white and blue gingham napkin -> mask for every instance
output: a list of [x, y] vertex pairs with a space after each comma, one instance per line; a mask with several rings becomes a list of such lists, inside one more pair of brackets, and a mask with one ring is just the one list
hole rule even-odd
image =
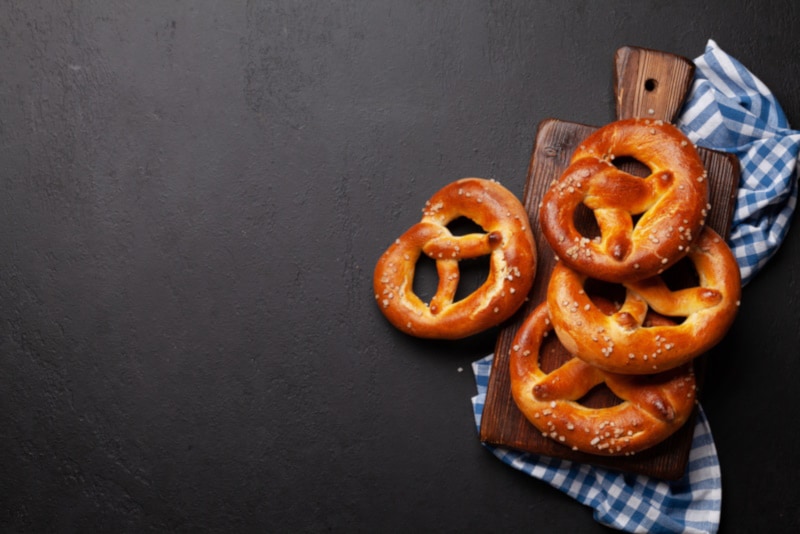
[[708, 42], [706, 52], [695, 60], [696, 74], [691, 93], [676, 124], [690, 139], [700, 146], [735, 154], [739, 159], [741, 166], [741, 176], [729, 243], [740, 264], [743, 285], [747, 283], [778, 249], [789, 228], [789, 224], [796, 205], [798, 192], [796, 170], [800, 148], [800, 131], [791, 130], [780, 105], [768, 88], [739, 62], [722, 51], [713, 40]]
[[[791, 130], [779, 104], [767, 87], [742, 65], [710, 40], [703, 55], [695, 59], [696, 73], [692, 89], [676, 125], [700, 146], [736, 154], [741, 164], [740, 184], [729, 243], [740, 266], [743, 284], [747, 284], [778, 248], [788, 230], [797, 199], [797, 181], [796, 170], [800, 148], [800, 132]], [[624, 474], [605, 469], [498, 447], [486, 445], [493, 454], [509, 465], [547, 483], [593, 509], [595, 521], [626, 532], [667, 533], [715, 533], [719, 527], [722, 495], [720, 466], [709, 424], [700, 406], [686, 473], [678, 480], [669, 482], [639, 475]], [[476, 426], [480, 424], [492, 360], [492, 355], [473, 363], [478, 393], [472, 400]]]

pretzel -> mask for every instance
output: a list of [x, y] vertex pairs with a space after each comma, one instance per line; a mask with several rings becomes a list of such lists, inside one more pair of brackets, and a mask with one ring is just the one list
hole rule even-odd
[[[691, 415], [696, 398], [696, 383], [692, 362], [666, 372], [641, 376], [610, 373], [588, 364], [577, 358], [572, 358], [550, 372], [542, 371], [539, 359], [543, 340], [552, 329], [547, 302], [543, 302], [525, 320], [515, 337], [510, 353], [510, 375], [512, 395], [521, 412], [543, 435], [575, 450], [596, 455], [614, 456], [631, 455], [660, 443], [683, 425]], [[581, 404], [580, 399], [595, 387], [603, 383], [620, 399], [620, 403], [609, 407], [595, 408]], [[658, 324], [670, 324], [669, 320], [651, 314], [648, 320]]]
[[[499, 324], [511, 316], [524, 302], [533, 283], [537, 262], [536, 250], [527, 214], [519, 200], [496, 181], [477, 178], [466, 178], [449, 184], [433, 195], [426, 204], [421, 221], [410, 228], [379, 258], [374, 273], [374, 291], [380, 310], [395, 327], [411, 335], [426, 338], [459, 339], [475, 334]], [[460, 300], [454, 302], [459, 279], [459, 260], [490, 255], [490, 270], [486, 281], [472, 293]], [[439, 279], [437, 291], [426, 305], [412, 289], [416, 264], [422, 252], [435, 260]], [[459, 217], [468, 217], [487, 232], [453, 236], [446, 225]]]
[[[627, 293], [621, 307], [611, 315], [604, 314], [584, 288], [589, 276], [577, 272], [558, 262], [552, 272], [547, 291], [547, 297], [556, 334], [568, 351], [586, 362], [604, 370], [628, 374], [642, 374], [662, 371], [679, 366], [703, 353], [719, 342], [732, 324], [738, 310], [741, 290], [738, 265], [730, 249], [716, 232], [706, 226], [697, 242], [691, 246], [688, 255], [699, 279], [699, 285], [671, 291], [660, 275], [639, 281], [622, 283]], [[668, 317], [683, 317], [683, 321], [678, 325], [648, 327], [642, 324], [649, 308]]]
[[[617, 283], [634, 279], [641, 279], [657, 274], [682, 258], [703, 227], [709, 206], [706, 172], [694, 146], [677, 128], [660, 120], [627, 119], [611, 123], [595, 131], [575, 151], [565, 172], [544, 194], [540, 211], [540, 223], [543, 234], [558, 257], [575, 270], [591, 273], [597, 279]], [[575, 227], [575, 212], [582, 205], [592, 210], [600, 232], [599, 236], [584, 235]], [[643, 179], [616, 168], [611, 161], [622, 157], [632, 158], [649, 167], [650, 174]]]

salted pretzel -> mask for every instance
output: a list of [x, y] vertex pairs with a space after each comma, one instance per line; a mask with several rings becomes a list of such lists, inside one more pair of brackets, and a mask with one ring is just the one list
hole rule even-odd
[[[574, 450], [596, 455], [615, 456], [628, 456], [656, 445], [671, 435], [685, 423], [691, 414], [696, 398], [696, 384], [692, 362], [663, 373], [647, 375], [624, 375], [607, 372], [574, 357], [550, 372], [543, 371], [540, 365], [540, 351], [544, 338], [552, 329], [547, 302], [543, 302], [525, 320], [516, 335], [510, 351], [510, 376], [512, 395], [521, 412], [543, 435]], [[603, 383], [620, 399], [620, 403], [609, 407], [593, 408], [579, 402], [590, 390]], [[655, 324], [669, 324], [668, 319], [650, 316]]]
[[[655, 275], [681, 259], [699, 234], [709, 209], [706, 172], [694, 146], [675, 126], [659, 120], [627, 119], [610, 123], [591, 134], [573, 153], [568, 168], [543, 196], [539, 219], [543, 234], [558, 257], [575, 270], [590, 273], [597, 279], [616, 283]], [[600, 232], [600, 236], [584, 235], [575, 226], [575, 214], [581, 204], [592, 211]], [[614, 165], [615, 158], [631, 158], [649, 167], [650, 174], [643, 178], [624, 172]]]
[[[536, 251], [527, 213], [521, 203], [512, 193], [495, 181], [477, 178], [466, 178], [447, 185], [432, 196], [425, 206], [422, 219], [397, 239], [379, 259], [374, 272], [375, 298], [381, 311], [394, 326], [411, 335], [426, 338], [458, 339], [472, 335], [497, 325], [511, 316], [524, 302], [532, 286], [537, 263]], [[454, 301], [459, 279], [459, 260], [486, 256], [491, 257], [488, 279], [472, 293], [460, 300]], [[436, 261], [439, 280], [437, 289], [429, 304], [424, 303], [413, 290], [416, 263], [423, 253]], [[465, 235], [453, 235], [446, 225], [461, 217], [466, 217], [479, 225], [486, 233], [473, 233]]]
[[[698, 285], [672, 291], [662, 277], [658, 275], [644, 280], [624, 283], [625, 297], [619, 309], [610, 315], [604, 313], [586, 291], [587, 275], [576, 272], [560, 262], [553, 268], [546, 296], [556, 334], [568, 351], [584, 361], [604, 370], [628, 374], [646, 374], [677, 367], [707, 351], [721, 340], [733, 322], [738, 310], [741, 290], [739, 267], [729, 247], [711, 227], [705, 227], [697, 242], [691, 246], [687, 257], [697, 274]], [[643, 321], [649, 309], [668, 317], [683, 318], [682, 322], [673, 326], [644, 326]]]

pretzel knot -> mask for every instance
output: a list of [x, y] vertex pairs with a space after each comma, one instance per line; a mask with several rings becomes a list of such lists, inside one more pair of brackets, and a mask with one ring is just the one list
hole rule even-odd
[[[543, 302], [526, 319], [517, 333], [510, 352], [510, 367], [512, 395], [521, 412], [543, 435], [575, 450], [591, 454], [611, 456], [630, 455], [648, 448], [664, 440], [684, 424], [691, 414], [696, 398], [696, 382], [691, 362], [666, 372], [641, 376], [616, 374], [604, 371], [573, 357], [556, 369], [546, 373], [540, 366], [540, 351], [544, 338], [552, 330], [547, 302]], [[603, 383], [620, 399], [620, 403], [609, 407], [595, 408], [583, 405], [580, 401], [588, 392]], [[655, 318], [658, 323], [669, 322]]]
[[[703, 227], [708, 209], [708, 188], [705, 169], [693, 145], [676, 127], [659, 120], [628, 119], [610, 123], [591, 134], [574, 153], [566, 170], [544, 195], [540, 211], [540, 222], [543, 234], [559, 258], [575, 270], [592, 273], [598, 279], [613, 282], [644, 278], [657, 274], [682, 258]], [[592, 211], [600, 236], [584, 235], [575, 226], [575, 215], [580, 205]], [[649, 167], [649, 176], [642, 178], [625, 172], [613, 165], [615, 158], [631, 158]]]
[[[511, 316], [524, 302], [533, 283], [537, 261], [536, 251], [527, 213], [518, 199], [497, 182], [478, 178], [465, 178], [442, 188], [426, 204], [421, 221], [410, 228], [379, 258], [374, 273], [375, 297], [381, 311], [395, 327], [416, 337], [452, 339], [467, 337], [499, 324]], [[455, 300], [460, 276], [459, 261], [486, 255], [490, 257], [488, 277], [482, 285], [463, 299]], [[423, 253], [435, 260], [439, 280], [436, 293], [426, 305], [413, 290], [416, 263]], [[469, 218], [487, 232], [454, 236], [446, 225], [461, 217]]]
[[[735, 319], [738, 309], [741, 290], [738, 264], [730, 249], [716, 232], [706, 226], [697, 242], [690, 247], [687, 258], [692, 263], [698, 279], [698, 285], [672, 291], [662, 277], [658, 275], [641, 281], [623, 283], [625, 290], [624, 303], [611, 314], [606, 314], [586, 291], [587, 275], [579, 273], [558, 262], [553, 270], [548, 286], [547, 297], [554, 327], [560, 341], [569, 352], [586, 362], [604, 370], [628, 374], [646, 374], [670, 369], [681, 365], [710, 349], [722, 339]], [[649, 309], [667, 317], [682, 318], [680, 324], [649, 326], [643, 324]]]

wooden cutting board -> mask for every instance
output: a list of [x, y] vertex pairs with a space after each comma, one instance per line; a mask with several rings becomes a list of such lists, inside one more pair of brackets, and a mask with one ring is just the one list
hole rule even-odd
[[[484, 442], [542, 455], [605, 467], [620, 471], [646, 475], [668, 480], [680, 478], [685, 472], [692, 440], [695, 420], [694, 416], [675, 434], [652, 449], [627, 457], [604, 457], [573, 451], [568, 447], [544, 437], [525, 418], [517, 408], [511, 394], [508, 356], [515, 335], [523, 320], [537, 305], [545, 300], [546, 290], [555, 259], [538, 225], [538, 205], [551, 182], [563, 173], [574, 150], [595, 128], [590, 126], [553, 119], [540, 122], [533, 149], [523, 200], [531, 221], [536, 241], [539, 261], [535, 282], [526, 305], [499, 333], [482, 418], [480, 439]], [[623, 47], [615, 54], [615, 76], [616, 112], [619, 119], [635, 117], [658, 119], [673, 122], [682, 106], [693, 79], [694, 64], [686, 58], [643, 48]], [[738, 162], [734, 155], [698, 148], [708, 174], [712, 209], [706, 223], [726, 238], [729, 234], [739, 175]], [[554, 336], [547, 336], [540, 355], [543, 368], [554, 368], [571, 357]], [[617, 401], [608, 389], [601, 389], [590, 393], [584, 402], [595, 407], [612, 405]], [[704, 361], [703, 356], [696, 361], [697, 382], [702, 384]], [[641, 164], [630, 162], [621, 167], [633, 173], [641, 173]], [[590, 221], [584, 220], [578, 224], [588, 225]]]

